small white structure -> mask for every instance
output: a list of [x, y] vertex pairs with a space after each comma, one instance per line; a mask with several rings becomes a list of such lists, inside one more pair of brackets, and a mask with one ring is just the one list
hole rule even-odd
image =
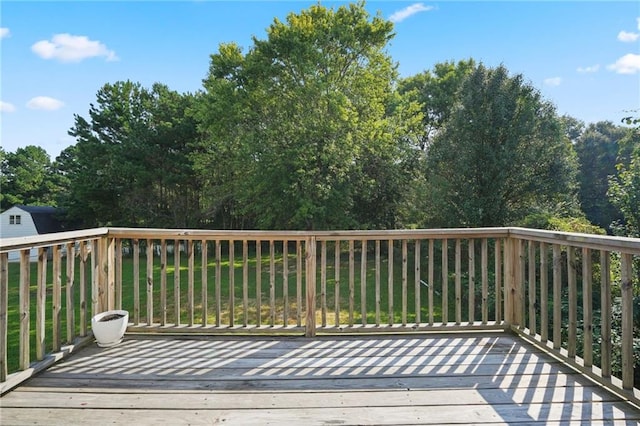
[[[49, 206], [33, 206], [15, 205], [0, 214], [0, 238], [12, 238], [32, 236], [64, 231], [64, 227], [59, 218], [61, 210], [57, 208]], [[19, 259], [19, 253], [12, 251], [9, 255], [9, 261], [15, 261]], [[30, 257], [34, 258], [37, 257], [37, 250], [31, 250]]]

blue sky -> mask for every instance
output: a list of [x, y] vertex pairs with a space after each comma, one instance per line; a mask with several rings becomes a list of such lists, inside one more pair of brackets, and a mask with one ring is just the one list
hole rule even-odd
[[[251, 37], [265, 38], [265, 30], [276, 16], [283, 21], [289, 12], [297, 12], [317, 2], [295, 1], [119, 1], [103, 2], [85, 1], [43, 2], [3, 0], [0, 4], [1, 63], [0, 68], [0, 141], [5, 151], [14, 152], [17, 148], [32, 145], [42, 146], [53, 159], [66, 147], [76, 142], [67, 133], [75, 113], [87, 117], [89, 107], [102, 84], [129, 79], [150, 87], [153, 82], [161, 82], [180, 92], [197, 92], [208, 70], [209, 55], [217, 51], [219, 43], [235, 41], [246, 49], [251, 46]], [[438, 62], [471, 58], [490, 66], [505, 65], [512, 74], [520, 73], [563, 113], [589, 123], [605, 119], [618, 123], [629, 111], [640, 109], [640, 3], [636, 2], [472, 1], [369, 1], [367, 9], [395, 22], [395, 37], [387, 48], [403, 77], [431, 69]], [[320, 2], [328, 7], [336, 7], [347, 2]]]

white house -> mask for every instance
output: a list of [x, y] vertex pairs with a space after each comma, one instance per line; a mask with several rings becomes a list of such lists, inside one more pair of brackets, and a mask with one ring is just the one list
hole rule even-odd
[[[0, 238], [11, 238], [31, 236], [63, 231], [64, 227], [58, 216], [62, 210], [49, 206], [33, 206], [15, 205], [0, 214]], [[8, 260], [18, 260], [19, 254], [15, 252], [11, 252]], [[37, 257], [37, 250], [32, 250], [30, 254], [32, 258]]]

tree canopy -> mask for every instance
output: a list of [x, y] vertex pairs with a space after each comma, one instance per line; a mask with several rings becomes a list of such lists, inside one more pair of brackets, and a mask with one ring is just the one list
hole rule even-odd
[[522, 75], [510, 76], [505, 67], [487, 68], [481, 63], [464, 78], [457, 95], [458, 102], [454, 103], [450, 116], [428, 150], [426, 165], [428, 208], [431, 213], [431, 221], [441, 226], [497, 226], [517, 223], [535, 211], [558, 210], [559, 214], [575, 208], [575, 168], [574, 153], [552, 105], [544, 100], [536, 89], [526, 83]]
[[[9, 153], [0, 150], [1, 209], [20, 203], [58, 205], [86, 226], [106, 225], [238, 229], [306, 229], [499, 226], [516, 224], [600, 232], [589, 223], [620, 233], [635, 233], [638, 165], [637, 132], [606, 122], [587, 125], [569, 116], [559, 117], [551, 104], [521, 74], [512, 74], [503, 66], [489, 67], [471, 58], [434, 64], [433, 68], [401, 79], [387, 49], [394, 36], [394, 25], [379, 15], [371, 16], [361, 2], [328, 8], [318, 4], [273, 22], [262, 37], [255, 36], [245, 49], [233, 42], [221, 43], [210, 57], [210, 65], [200, 91], [194, 94], [176, 92], [160, 82], [147, 87], [132, 81], [109, 82], [100, 88], [86, 116], [76, 114], [70, 133], [77, 141], [52, 162], [42, 148], [28, 147]], [[630, 116], [627, 125], [638, 125]]]
[[189, 95], [181, 95], [158, 83], [149, 90], [136, 83], [127, 81], [104, 85], [97, 93], [97, 105], [91, 105], [88, 120], [76, 114], [74, 127], [68, 132], [77, 139], [76, 145], [63, 152], [61, 163], [70, 181], [70, 193], [66, 201], [75, 219], [83, 219], [87, 225], [153, 226], [176, 227], [197, 226], [199, 213], [198, 189], [188, 157], [197, 133], [195, 122], [188, 113], [193, 97]]
[[[349, 228], [358, 226], [358, 212], [373, 206], [393, 209], [395, 187], [387, 185], [387, 176], [397, 169], [401, 156], [389, 107], [396, 73], [392, 60], [383, 49], [392, 36], [392, 24], [379, 17], [370, 18], [362, 5], [351, 4], [335, 10], [316, 5], [298, 14], [289, 14], [286, 23], [276, 19], [268, 29], [266, 40], [253, 39], [253, 46], [245, 55], [236, 44], [221, 44], [218, 54], [212, 55], [209, 74], [204, 83], [205, 93], [200, 112], [206, 139], [202, 141], [200, 163], [201, 178], [211, 190], [207, 196], [212, 204], [228, 202], [249, 219], [249, 224], [264, 228], [310, 229], [327, 228]], [[209, 171], [223, 160], [233, 168], [215, 174]], [[383, 220], [374, 219], [372, 225], [390, 225]]]

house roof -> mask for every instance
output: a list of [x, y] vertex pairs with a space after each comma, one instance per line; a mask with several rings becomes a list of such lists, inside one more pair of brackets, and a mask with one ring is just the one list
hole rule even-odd
[[64, 210], [50, 206], [32, 206], [16, 205], [16, 207], [30, 214], [32, 218], [38, 234], [44, 234], [64, 231], [65, 227], [59, 218], [64, 212]]

